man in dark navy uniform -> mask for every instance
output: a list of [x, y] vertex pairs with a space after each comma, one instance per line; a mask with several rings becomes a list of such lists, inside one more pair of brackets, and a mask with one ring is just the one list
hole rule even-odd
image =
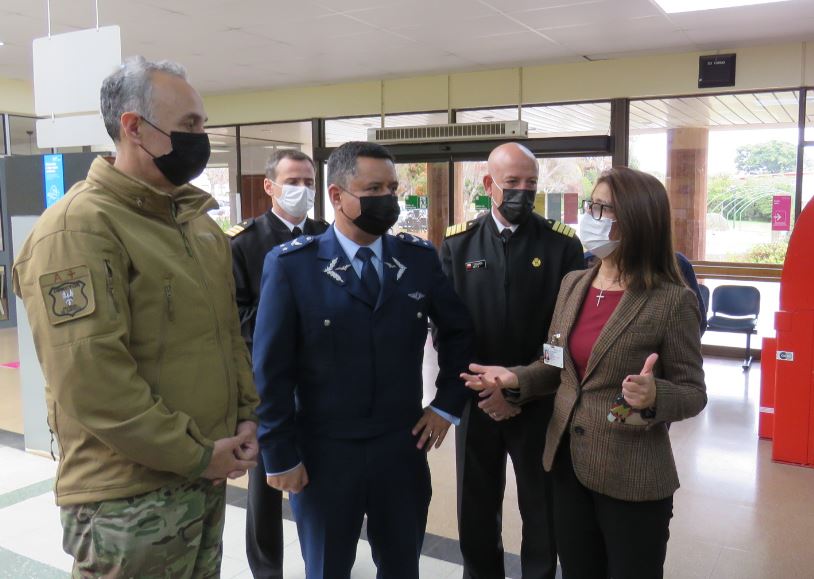
[[[351, 573], [363, 520], [367, 514], [367, 534], [380, 578], [416, 579], [432, 489], [426, 452], [442, 443], [450, 425], [457, 421], [469, 396], [459, 376], [471, 358], [472, 325], [465, 308], [442, 270], [436, 251], [429, 242], [408, 234], [386, 235], [398, 218], [397, 177], [392, 155], [378, 144], [351, 142], [338, 148], [328, 159], [328, 190], [336, 215], [335, 223], [321, 237], [305, 236], [274, 249], [265, 260], [253, 353], [255, 378], [261, 399], [259, 437], [269, 485], [290, 493], [308, 578], [347, 579]], [[422, 365], [429, 318], [437, 328], [440, 371], [436, 382], [437, 394], [428, 407], [422, 407]]]
[[[272, 208], [263, 215], [245, 221], [227, 231], [231, 238], [237, 304], [241, 322], [241, 333], [251, 351], [264, 257], [272, 248], [303, 235], [319, 235], [329, 226], [326, 222], [312, 220], [306, 216], [314, 201], [315, 168], [311, 157], [295, 149], [281, 149], [274, 152], [267, 161], [264, 188], [272, 200]], [[266, 484], [266, 469], [258, 456], [258, 465], [251, 472], [249, 480], [246, 534], [247, 556], [254, 577], [258, 579], [282, 579], [283, 558], [282, 493]]]
[[[483, 183], [492, 201], [491, 211], [477, 219], [448, 228], [441, 252], [443, 268], [471, 313], [475, 327], [475, 359], [480, 363], [509, 366], [530, 364], [537, 356], [549, 327], [561, 280], [570, 271], [584, 267], [582, 245], [570, 227], [533, 213], [539, 166], [533, 154], [520, 144], [508, 143], [492, 151]], [[501, 523], [507, 459], [510, 454], [516, 477], [522, 528], [521, 566], [523, 579], [554, 579], [557, 559], [553, 533], [551, 496], [546, 473], [542, 467], [542, 451], [553, 402], [553, 396], [524, 406], [521, 413], [505, 401], [499, 391], [487, 401], [473, 396], [456, 432], [460, 545], [464, 560], [464, 578], [492, 579], [505, 578]]]

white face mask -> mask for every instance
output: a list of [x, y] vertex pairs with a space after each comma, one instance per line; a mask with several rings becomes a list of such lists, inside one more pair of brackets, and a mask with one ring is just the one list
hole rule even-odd
[[580, 215], [579, 232], [579, 237], [586, 249], [599, 259], [603, 259], [610, 255], [619, 246], [619, 241], [610, 240], [609, 236], [611, 231], [612, 226], [615, 220], [604, 218], [597, 220], [587, 214]]
[[315, 190], [305, 186], [301, 186], [285, 184], [281, 185], [273, 182], [276, 185], [281, 186], [282, 192], [279, 196], [274, 196], [274, 202], [284, 211], [292, 216], [300, 218], [305, 216], [314, 205], [315, 195]]

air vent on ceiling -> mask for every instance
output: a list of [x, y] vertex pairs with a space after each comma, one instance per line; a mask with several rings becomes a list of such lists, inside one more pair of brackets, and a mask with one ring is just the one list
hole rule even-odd
[[368, 128], [367, 140], [383, 144], [414, 143], [440, 141], [455, 141], [493, 139], [515, 139], [528, 137], [528, 123], [524, 121], [503, 121], [472, 123], [380, 128]]

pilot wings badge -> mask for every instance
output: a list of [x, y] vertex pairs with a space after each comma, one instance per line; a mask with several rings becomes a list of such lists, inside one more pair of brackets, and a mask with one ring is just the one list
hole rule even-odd
[[342, 266], [337, 266], [340, 258], [336, 256], [323, 271], [332, 279], [341, 285], [344, 285], [346, 282], [344, 278], [340, 275], [340, 272], [345, 273], [351, 266], [350, 264], [346, 264]]

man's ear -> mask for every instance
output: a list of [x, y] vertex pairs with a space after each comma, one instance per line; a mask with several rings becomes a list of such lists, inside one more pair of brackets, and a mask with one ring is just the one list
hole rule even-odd
[[120, 118], [120, 138], [126, 137], [137, 144], [141, 144], [142, 140], [141, 129], [142, 125], [140, 115], [134, 112], [124, 112]]

